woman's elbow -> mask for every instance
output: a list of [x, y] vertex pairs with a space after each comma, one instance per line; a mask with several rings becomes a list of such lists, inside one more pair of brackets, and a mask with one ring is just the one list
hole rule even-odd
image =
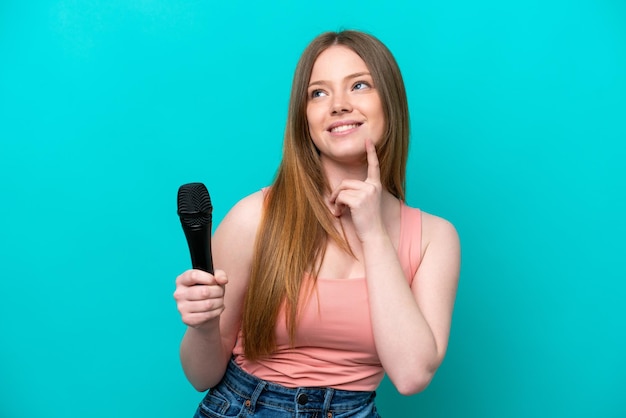
[[423, 391], [430, 383], [434, 375], [434, 371], [426, 371], [421, 373], [417, 373], [411, 376], [406, 376], [396, 381], [392, 381], [399, 393], [405, 396], [413, 395]]
[[195, 383], [191, 382], [195, 390], [199, 392], [204, 392], [211, 388], [210, 387], [204, 383]]
[[433, 374], [427, 376], [418, 376], [414, 378], [410, 379], [403, 379], [401, 382], [395, 383], [396, 388], [401, 395], [407, 396], [414, 395], [426, 389], [432, 380]]
[[215, 386], [220, 381], [216, 381], [207, 376], [199, 375], [192, 374], [185, 370], [185, 374], [189, 382], [196, 391], [200, 392], [204, 392]]
[[414, 395], [426, 389], [432, 380], [443, 360], [445, 353], [436, 354], [431, 357], [425, 356], [423, 361], [418, 361], [412, 364], [406, 363], [404, 367], [396, 373], [395, 377], [389, 376], [399, 393], [406, 396]]

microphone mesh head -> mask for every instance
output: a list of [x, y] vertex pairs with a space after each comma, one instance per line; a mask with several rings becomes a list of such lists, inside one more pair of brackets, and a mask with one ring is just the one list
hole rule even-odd
[[211, 224], [211, 219], [212, 205], [208, 191], [204, 184], [200, 183], [190, 183], [181, 186], [178, 191], [178, 214], [182, 224], [191, 227], [198, 227]]

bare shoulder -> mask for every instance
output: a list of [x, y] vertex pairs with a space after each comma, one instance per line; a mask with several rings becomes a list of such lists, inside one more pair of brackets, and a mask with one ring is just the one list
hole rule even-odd
[[243, 198], [233, 206], [220, 223], [212, 237], [213, 254], [216, 268], [224, 269], [227, 273], [245, 275], [251, 264], [258, 227], [261, 219], [263, 208], [263, 193], [259, 191]]
[[432, 244], [439, 246], [459, 247], [460, 245], [458, 233], [453, 224], [444, 218], [431, 214], [422, 211], [422, 237], [423, 243], [422, 247], [425, 249]]
[[424, 303], [423, 298], [437, 302], [438, 306], [431, 309], [446, 313], [442, 318], [448, 318], [444, 322], [448, 321], [451, 313], [459, 278], [461, 257], [460, 243], [459, 236], [456, 229], [451, 222], [441, 217], [422, 212], [422, 258], [414, 282], [416, 292], [421, 288], [421, 296], [417, 297]]
[[258, 191], [243, 198], [236, 203], [231, 209], [227, 215], [227, 217], [237, 217], [241, 216], [245, 217], [249, 217], [252, 215], [260, 215], [262, 211], [264, 199], [264, 195], [262, 191]]
[[447, 220], [441, 217], [427, 213], [422, 212], [422, 261], [420, 270], [436, 270], [445, 277], [447, 277], [453, 282], [457, 280], [460, 267], [461, 252], [459, 235], [453, 224]]
[[257, 229], [262, 215], [264, 196], [261, 190], [245, 197], [236, 203], [225, 216], [216, 231], [216, 235], [220, 234], [224, 232], [242, 234], [246, 236], [250, 234], [256, 234]]

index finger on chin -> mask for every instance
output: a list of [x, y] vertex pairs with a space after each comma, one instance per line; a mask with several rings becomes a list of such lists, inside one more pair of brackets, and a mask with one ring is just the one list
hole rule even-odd
[[375, 145], [370, 139], [366, 139], [365, 143], [367, 156], [368, 168], [368, 173], [367, 180], [379, 183], [380, 181], [380, 171], [379, 162]]

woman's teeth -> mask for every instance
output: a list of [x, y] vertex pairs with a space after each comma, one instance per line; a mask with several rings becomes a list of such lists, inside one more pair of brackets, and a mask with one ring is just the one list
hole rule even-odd
[[359, 126], [358, 124], [350, 124], [348, 125], [342, 125], [335, 127], [330, 130], [330, 132], [340, 132], [355, 128]]

